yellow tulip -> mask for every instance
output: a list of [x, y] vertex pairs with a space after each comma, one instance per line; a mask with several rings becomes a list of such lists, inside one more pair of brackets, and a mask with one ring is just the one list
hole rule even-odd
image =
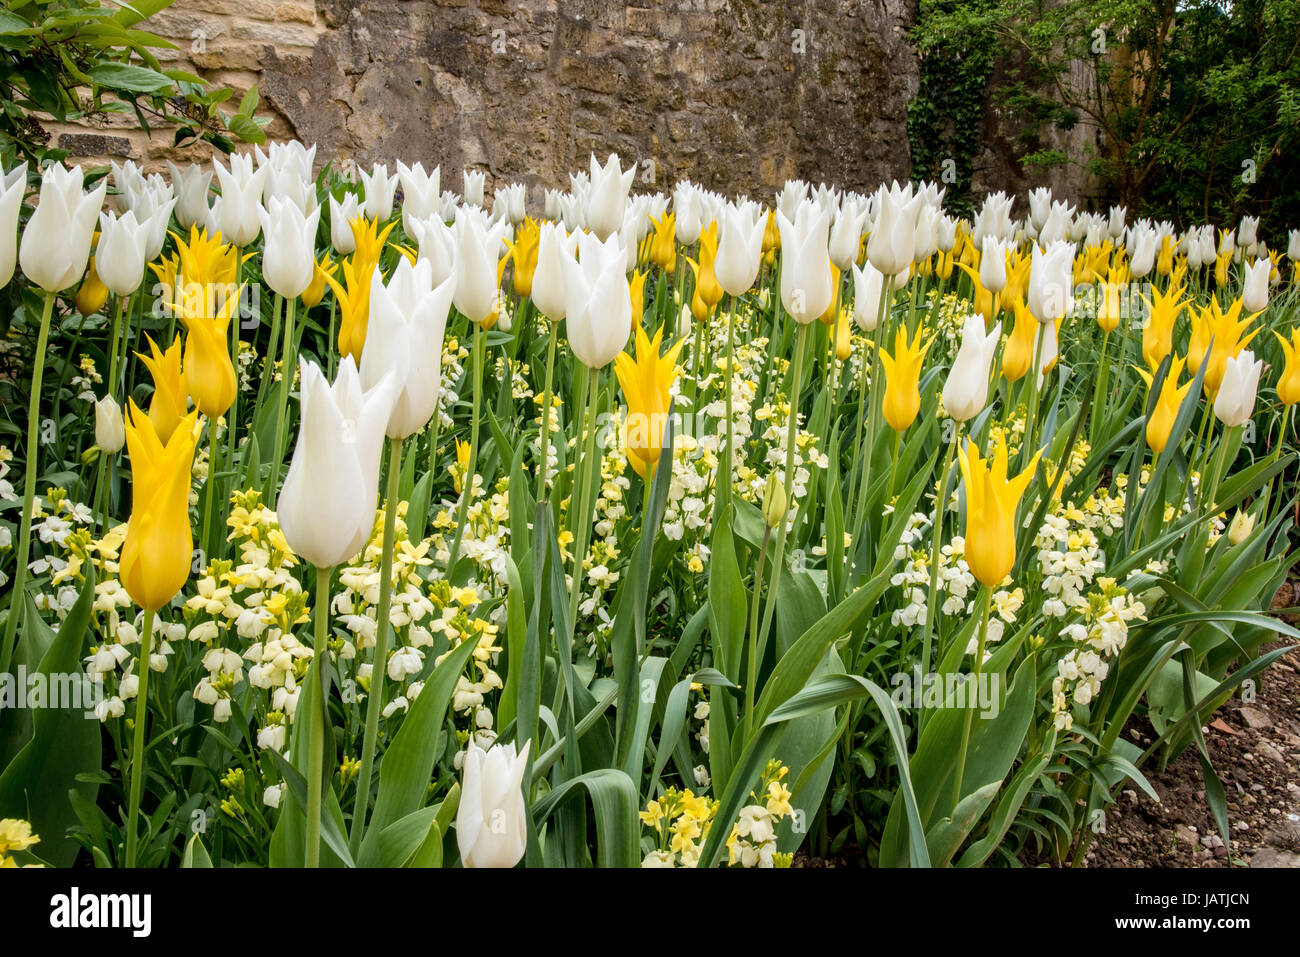
[[177, 289], [173, 291], [172, 301], [186, 303], [186, 308], [215, 310], [217, 301], [228, 297], [233, 289], [239, 265], [238, 253], [234, 246], [223, 242], [220, 231], [210, 234], [194, 225], [191, 229], [188, 243], [179, 235], [172, 233], [176, 243], [178, 262], [176, 269]]
[[1285, 359], [1284, 369], [1277, 383], [1277, 394], [1280, 401], [1287, 406], [1300, 402], [1300, 327], [1292, 329], [1289, 340], [1278, 333], [1274, 333], [1282, 347]]
[[1156, 270], [1159, 275], [1169, 277], [1173, 269], [1174, 250], [1177, 244], [1173, 237], [1169, 235], [1165, 235], [1162, 240], [1156, 264]]
[[188, 405], [188, 393], [182, 368], [182, 343], [178, 334], [164, 353], [150, 337], [146, 336], [151, 355], [135, 354], [143, 362], [153, 378], [154, 390], [149, 409], [149, 417], [160, 442], [167, 443], [186, 414]]
[[78, 312], [83, 316], [89, 316], [102, 309], [108, 298], [109, 290], [100, 278], [95, 267], [95, 259], [92, 255], [89, 260], [87, 272], [80, 286], [75, 301]]
[[835, 346], [836, 358], [841, 362], [846, 362], [852, 354], [852, 341], [850, 323], [852, 311], [849, 307], [843, 307], [840, 311], [835, 333]]
[[1188, 308], [1188, 312], [1192, 328], [1188, 346], [1187, 365], [1191, 374], [1196, 374], [1209, 348], [1211, 338], [1213, 334], [1213, 310], [1208, 306], [1197, 309]]
[[148, 266], [158, 280], [156, 288], [158, 295], [158, 301], [166, 314], [171, 315], [174, 311], [174, 304], [176, 300], [176, 288], [179, 265], [179, 255], [174, 254], [166, 257], [161, 257], [158, 263], [152, 263]]
[[216, 290], [221, 283], [192, 283], [187, 280], [182, 283], [185, 290], [174, 307], [186, 331], [183, 366], [186, 385], [199, 410], [212, 419], [218, 418], [229, 409], [236, 395], [237, 382], [226, 334], [239, 303], [240, 289], [231, 289], [220, 306], [216, 306]]
[[1031, 256], [1027, 254], [1020, 254], [1007, 249], [1006, 256], [1006, 283], [1001, 294], [1002, 307], [1006, 309], [1011, 308], [1015, 302], [1024, 300], [1027, 294], [1029, 275], [1031, 264]]
[[880, 358], [885, 377], [885, 387], [882, 411], [886, 422], [897, 432], [903, 432], [913, 423], [920, 409], [919, 379], [922, 361], [934, 341], [934, 335], [922, 347], [921, 342], [922, 329], [918, 327], [913, 341], [909, 344], [904, 326], [900, 325], [896, 332], [895, 347], [892, 355], [882, 348]]
[[1214, 273], [1216, 285], [1221, 286], [1228, 284], [1230, 280], [1230, 266], [1232, 259], [1232, 252], [1225, 251], [1216, 256], [1215, 269]]
[[840, 272], [832, 262], [829, 266], [831, 272], [833, 293], [831, 301], [826, 310], [818, 319], [823, 323], [830, 326], [836, 323], [839, 313], [839, 305], [841, 294]]
[[615, 372], [628, 405], [626, 450], [628, 461], [642, 478], [652, 478], [662, 450], [662, 443], [667, 426], [671, 387], [677, 375], [677, 358], [684, 344], [684, 339], [672, 346], [661, 357], [659, 353], [662, 337], [662, 328], [657, 330], [653, 339], [648, 338], [643, 328], [639, 324], [635, 331], [636, 358], [625, 351], [615, 357]]
[[1214, 399], [1217, 395], [1225, 373], [1227, 360], [1237, 356], [1258, 333], [1258, 329], [1246, 334], [1251, 323], [1260, 313], [1255, 313], [1242, 319], [1241, 314], [1243, 306], [1242, 300], [1238, 297], [1225, 312], [1215, 299], [1211, 299], [1208, 321], [1210, 327], [1207, 340], [1212, 339], [1213, 345], [1203, 360], [1207, 365], [1203, 381], [1203, 392], [1207, 398]]
[[[1187, 362], [1186, 358], [1175, 356], [1172, 360], [1154, 409], [1146, 426], [1146, 438], [1148, 446], [1157, 454], [1162, 453], [1166, 447], [1178, 413], [1185, 396], [1192, 386], [1191, 380], [1179, 387], [1178, 381]], [[1137, 371], [1146, 383], [1149, 391], [1153, 384], [1153, 375], [1138, 367]]]
[[364, 346], [368, 322], [371, 279], [377, 266], [362, 262], [358, 267], [355, 256], [342, 262], [344, 283], [340, 283], [331, 275], [326, 275], [325, 280], [334, 292], [338, 304], [340, 316], [338, 339], [338, 348], [341, 357], [352, 356], [358, 363]]
[[780, 234], [774, 211], [770, 210], [767, 213], [764, 233], [762, 241], [762, 251], [765, 256], [779, 250], [781, 245]]
[[946, 282], [951, 276], [953, 267], [953, 255], [951, 251], [949, 252], [939, 252], [935, 269], [936, 276]]
[[659, 220], [649, 217], [653, 227], [653, 231], [649, 249], [649, 261], [660, 268], [670, 277], [674, 272], [676, 261], [675, 232], [675, 213], [665, 212]]
[[1024, 302], [1018, 299], [1014, 303], [1015, 323], [1003, 349], [1002, 360], [1002, 373], [1008, 382], [1017, 382], [1028, 372], [1033, 364], [1033, 359], [1039, 327], [1037, 320]]
[[1013, 568], [1016, 555], [1016, 512], [1022, 495], [1033, 477], [1041, 452], [1034, 455], [1026, 469], [1014, 478], [1007, 477], [1008, 453], [1004, 434], [999, 434], [998, 443], [991, 461], [982, 459], [973, 445], [959, 451], [959, 463], [965, 486], [966, 510], [964, 534], [965, 540], [965, 557], [972, 574], [986, 587], [995, 588], [1005, 580]]
[[633, 326], [638, 329], [642, 323], [644, 304], [644, 289], [648, 273], [637, 269], [629, 282], [629, 290], [631, 302]]
[[1143, 356], [1149, 368], [1155, 370], [1172, 349], [1172, 335], [1175, 321], [1187, 302], [1181, 300], [1183, 287], [1171, 284], [1164, 293], [1153, 288], [1151, 298], [1148, 302], [1149, 314], [1143, 330], [1142, 343]]
[[310, 284], [300, 297], [305, 308], [309, 309], [319, 304], [323, 297], [326, 286], [326, 277], [335, 275], [339, 264], [331, 258], [326, 250], [316, 262], [313, 271], [313, 278]]
[[537, 264], [540, 238], [540, 225], [533, 217], [527, 217], [518, 229], [514, 241], [509, 244], [509, 257], [513, 265], [513, 284], [516, 294], [522, 297], [531, 295], [532, 283]]
[[1128, 280], [1128, 268], [1121, 263], [1109, 267], [1106, 281], [1100, 284], [1099, 297], [1096, 319], [1103, 332], [1113, 332], [1117, 328], [1123, 312], [1123, 292]]
[[456, 462], [453, 467], [453, 482], [455, 490], [459, 495], [463, 490], [465, 477], [468, 471], [471, 452], [471, 444], [457, 438], [456, 443]]
[[[358, 216], [349, 223], [353, 234], [355, 245], [352, 259], [359, 276], [364, 270], [368, 287], [370, 273], [378, 266], [388, 236], [395, 226], [398, 220], [394, 220], [380, 231], [378, 221], [371, 221], [362, 216]], [[357, 356], [359, 362], [359, 349]]]
[[979, 277], [978, 266], [973, 267], [958, 261], [957, 266], [971, 278], [974, 289], [974, 300], [973, 305], [974, 311], [982, 315], [987, 323], [993, 321], [997, 311], [997, 299], [996, 295], [984, 287]]
[[197, 410], [182, 418], [165, 445], [156, 432], [152, 422], [132, 400], [126, 427], [126, 437], [132, 474], [132, 509], [120, 558], [119, 576], [130, 597], [145, 611], [155, 611], [168, 603], [187, 581], [193, 559], [193, 545], [189, 511], [190, 479], [196, 440]]
[[718, 234], [717, 223], [711, 223], [700, 232], [699, 242], [699, 261], [686, 257], [696, 279], [691, 305], [692, 312], [697, 321], [705, 321], [723, 298], [724, 291], [717, 280], [714, 271], [714, 262], [717, 254]]

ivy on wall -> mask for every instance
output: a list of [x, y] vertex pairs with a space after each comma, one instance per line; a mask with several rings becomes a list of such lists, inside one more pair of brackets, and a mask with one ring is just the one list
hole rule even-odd
[[[921, 0], [913, 36], [920, 62], [920, 80], [918, 94], [908, 107], [907, 124], [913, 181], [931, 180], [947, 187], [946, 205], [964, 214], [970, 212], [974, 201], [971, 192], [974, 158], [977, 152], [983, 110], [997, 46], [994, 32], [982, 25], [982, 14], [987, 14], [988, 0]], [[965, 29], [951, 29], [946, 26], [959, 11]]]

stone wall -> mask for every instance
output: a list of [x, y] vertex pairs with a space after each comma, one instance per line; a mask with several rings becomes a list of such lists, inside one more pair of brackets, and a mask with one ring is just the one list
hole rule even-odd
[[[585, 167], [590, 151], [603, 158], [611, 149], [640, 164], [642, 187], [652, 178], [663, 187], [684, 176], [721, 191], [769, 194], [790, 176], [860, 188], [909, 174], [905, 106], [917, 87], [917, 63], [906, 34], [915, 16], [916, 0], [674, 0], [631, 4], [586, 0], [178, 0], [144, 25], [178, 44], [165, 58], [239, 92], [258, 82], [271, 135], [319, 143], [318, 157], [361, 163], [398, 158], [443, 166], [445, 188], [460, 188], [459, 169], [471, 166], [488, 172], [488, 187], [520, 179], [538, 200], [543, 187], [567, 186], [567, 172]], [[114, 117], [97, 128], [58, 129], [60, 144], [89, 159], [129, 157], [153, 166], [168, 158], [204, 159], [206, 147], [175, 151], [169, 133], [149, 137], [130, 127], [131, 117]]]

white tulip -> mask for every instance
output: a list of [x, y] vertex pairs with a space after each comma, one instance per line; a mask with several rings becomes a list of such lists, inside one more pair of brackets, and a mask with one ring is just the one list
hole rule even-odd
[[282, 532], [294, 552], [318, 567], [328, 568], [359, 555], [373, 528], [377, 504], [380, 455], [394, 399], [394, 381], [390, 374], [370, 390], [364, 392], [355, 363], [350, 356], [343, 359], [334, 385], [329, 384], [318, 365], [301, 360], [301, 425], [291, 464], [278, 499], [277, 515]]
[[456, 240], [455, 283], [454, 303], [457, 309], [474, 323], [482, 323], [495, 312], [499, 293], [497, 282], [498, 253], [505, 227], [503, 222], [487, 227], [482, 211], [473, 207], [462, 207], [457, 212], [453, 229]]
[[264, 239], [262, 266], [263, 279], [272, 291], [288, 299], [299, 296], [312, 282], [315, 266], [314, 249], [320, 211], [318, 206], [309, 216], [290, 200], [272, 197], [267, 200], [267, 206], [257, 208]]
[[80, 166], [69, 170], [58, 161], [46, 168], [43, 174], [39, 203], [25, 227], [19, 251], [19, 261], [25, 277], [47, 292], [58, 292], [76, 283], [85, 273], [96, 221], [107, 189], [107, 182], [102, 180], [97, 188], [88, 193], [83, 192], [84, 177]]
[[1263, 369], [1263, 360], [1257, 360], [1251, 350], [1244, 350], [1238, 355], [1227, 359], [1220, 387], [1214, 403], [1214, 414], [1228, 428], [1242, 425], [1250, 418], [1254, 408], [1259, 380]]
[[1242, 300], [1245, 310], [1250, 313], [1262, 312], [1269, 304], [1269, 277], [1271, 270], [1271, 261], [1266, 258], [1260, 258], [1244, 267], [1244, 278]]
[[915, 241], [915, 224], [920, 198], [909, 197], [906, 190], [891, 189], [883, 187], [876, 194], [877, 215], [868, 240], [867, 257], [874, 267], [886, 275], [898, 277], [912, 267]]
[[991, 293], [1001, 292], [1005, 287], [1007, 282], [1005, 253], [1002, 241], [992, 236], [986, 236], [983, 242], [979, 273], [981, 285]]
[[254, 171], [252, 158], [246, 155], [231, 155], [229, 170], [214, 159], [214, 169], [222, 191], [219, 201], [213, 208], [213, 215], [224, 240], [242, 248], [253, 242], [257, 237], [261, 227], [259, 212], [270, 167], [265, 165]]
[[609, 364], [627, 343], [632, 330], [631, 304], [623, 251], [615, 235], [603, 243], [592, 234], [583, 234], [579, 240], [579, 260], [564, 255], [562, 262], [565, 273], [566, 299], [566, 331], [572, 352], [589, 368], [599, 369]]
[[1031, 312], [1040, 323], [1053, 323], [1071, 309], [1074, 253], [1074, 245], [1066, 241], [1058, 241], [1044, 249], [1035, 245], [1032, 254], [1027, 297], [1027, 304]]
[[586, 227], [603, 241], [620, 228], [624, 218], [624, 210], [635, 173], [635, 166], [630, 166], [626, 171], [622, 171], [617, 154], [611, 153], [604, 167], [600, 167], [593, 153], [590, 158], [590, 187], [584, 206]]
[[696, 187], [688, 182], [681, 182], [675, 187], [673, 199], [673, 208], [675, 216], [675, 240], [685, 246], [691, 246], [697, 241], [703, 225], [701, 221], [701, 206]]
[[410, 235], [414, 235], [412, 224], [417, 221], [424, 221], [441, 212], [440, 203], [440, 166], [427, 174], [419, 161], [409, 168], [400, 159], [397, 163], [397, 176], [401, 184], [403, 229]]
[[129, 211], [119, 217], [111, 212], [100, 212], [100, 236], [96, 249], [96, 271], [106, 287], [117, 296], [124, 297], [134, 293], [143, 279], [150, 237], [150, 222], [138, 223], [134, 211]]
[[[818, 209], [814, 203], [806, 201], [797, 208], [794, 223], [778, 210], [776, 218], [781, 237], [782, 259], [780, 293], [786, 312], [800, 324], [807, 324], [819, 318], [831, 304], [834, 294], [833, 278], [828, 249], [829, 211]], [[910, 243], [911, 231], [909, 226], [908, 235]]]
[[463, 171], [463, 199], [466, 204], [477, 207], [481, 207], [484, 199], [485, 181], [485, 172], [467, 169]]
[[739, 296], [748, 291], [756, 279], [762, 260], [762, 242], [766, 226], [766, 218], [755, 204], [747, 203], [739, 207], [729, 204], [724, 207], [719, 222], [718, 249], [714, 264], [715, 277], [724, 291], [733, 296]]
[[125, 443], [125, 429], [122, 411], [110, 393], [95, 402], [95, 444], [106, 453], [112, 454], [120, 451]]
[[863, 332], [871, 332], [875, 330], [880, 318], [881, 299], [886, 277], [867, 261], [860, 267], [854, 264], [852, 268], [854, 283], [854, 320]]
[[366, 216], [369, 220], [382, 223], [392, 215], [394, 204], [395, 191], [398, 184], [398, 175], [390, 176], [384, 163], [374, 166], [369, 174], [364, 171], [358, 171], [364, 188], [365, 202], [364, 208]]
[[432, 270], [432, 282], [434, 286], [440, 285], [455, 272], [456, 256], [456, 238], [453, 229], [445, 223], [436, 210], [426, 220], [412, 219], [409, 235], [417, 241], [419, 258], [430, 263]]
[[179, 225], [187, 230], [196, 224], [202, 224], [207, 214], [209, 206], [208, 196], [213, 172], [205, 170], [197, 164], [190, 163], [183, 170], [168, 161], [173, 189], [177, 199], [174, 214]]
[[992, 365], [1000, 343], [1001, 323], [996, 323], [991, 331], [986, 334], [982, 315], [972, 314], [966, 319], [961, 344], [942, 391], [943, 408], [957, 421], [966, 422], [980, 413], [986, 405]]
[[865, 206], [847, 202], [840, 209], [831, 227], [828, 247], [831, 260], [841, 272], [848, 269], [857, 259], [868, 210]]
[[0, 170], [0, 289], [4, 288], [12, 278], [17, 258], [18, 237], [17, 232], [19, 215], [26, 186], [27, 163], [25, 161], [9, 171]]
[[360, 371], [362, 388], [372, 388], [391, 373], [395, 391], [394, 405], [385, 430], [390, 438], [404, 438], [424, 428], [436, 411], [440, 393], [443, 337], [456, 280], [454, 275], [434, 288], [432, 264], [422, 258], [414, 268], [404, 256], [386, 285], [376, 269], [371, 282], [369, 317]]
[[534, 272], [531, 296], [534, 304], [546, 316], [556, 322], [564, 320], [567, 310], [567, 290], [564, 260], [571, 257], [571, 251], [577, 241], [577, 234], [567, 238], [561, 227], [552, 222], [542, 222], [540, 228], [537, 265]]
[[1250, 247], [1256, 245], [1259, 221], [1257, 217], [1246, 216], [1241, 219], [1236, 237], [1236, 243], [1238, 247]]
[[523, 858], [527, 844], [527, 811], [522, 789], [522, 780], [527, 767], [531, 740], [517, 754], [514, 743], [493, 746], [485, 753], [471, 737], [464, 759], [462, 787], [456, 822], [456, 837], [462, 865], [467, 868], [512, 868]]
[[1300, 230], [1289, 230], [1288, 239], [1287, 257], [1294, 263], [1300, 260]]
[[328, 199], [330, 223], [331, 245], [336, 253], [342, 256], [349, 255], [355, 251], [355, 237], [352, 227], [352, 222], [363, 215], [360, 199], [356, 194], [349, 192], [344, 194], [343, 201], [336, 200], [332, 195]]

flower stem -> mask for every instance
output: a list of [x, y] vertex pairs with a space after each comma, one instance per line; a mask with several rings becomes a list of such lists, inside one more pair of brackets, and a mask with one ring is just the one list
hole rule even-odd
[[759, 612], [766, 555], [772, 531], [771, 526], [765, 526], [764, 536], [760, 549], [755, 573], [749, 623], [747, 676], [744, 689], [745, 699], [744, 722], [745, 733], [744, 738], [748, 739], [751, 732], [755, 697], [755, 686], [757, 678], [758, 638]]
[[596, 421], [599, 402], [599, 369], [588, 369], [588, 404], [584, 426], [585, 437], [581, 465], [581, 484], [572, 492], [569, 525], [574, 538], [574, 569], [572, 585], [570, 591], [569, 620], [570, 640], [576, 632], [576, 624], [586, 552], [592, 525], [591, 519], [594, 506], [593, 495], [597, 462], [595, 453]]
[[553, 377], [558, 335], [556, 324], [552, 323], [550, 327], [542, 408], [542, 417], [539, 441], [539, 450], [540, 458], [536, 483], [536, 500], [540, 502], [546, 500], [549, 483], [549, 453], [551, 408], [553, 401]]
[[470, 456], [462, 482], [462, 494], [459, 506], [457, 528], [446, 569], [448, 579], [453, 575], [458, 558], [467, 518], [468, 508], [473, 492], [479, 441], [479, 426], [482, 404], [483, 342], [484, 334], [479, 323], [472, 323], [473, 333], [472, 380], [472, 407]]
[[953, 435], [946, 451], [940, 475], [940, 482], [936, 496], [932, 528], [930, 558], [930, 581], [927, 596], [928, 605], [922, 635], [922, 650], [921, 665], [923, 672], [928, 672], [931, 664], [932, 639], [940, 608], [938, 597], [938, 584], [941, 550], [942, 527], [949, 494], [949, 481], [957, 449], [960, 442], [959, 424], [955, 424]]
[[24, 471], [24, 497], [12, 590], [4, 627], [3, 639], [0, 643], [0, 672], [8, 669], [14, 647], [18, 617], [24, 613], [25, 588], [31, 540], [32, 514], [37, 474], [39, 467], [40, 403], [46, 351], [48, 343], [55, 293], [46, 292], [44, 300], [35, 356], [33, 361], [28, 409], [28, 421]]
[[294, 373], [294, 357], [293, 352], [296, 299], [286, 299], [285, 318], [281, 366], [281, 385], [278, 398], [276, 435], [267, 495], [268, 507], [274, 511], [278, 496], [280, 471], [284, 453], [288, 395], [290, 390]]
[[358, 853], [369, 807], [372, 774], [379, 719], [383, 704], [392, 584], [392, 569], [402, 450], [402, 438], [389, 438], [389, 458], [380, 575], [380, 591], [377, 609], [375, 647], [368, 696], [357, 796], [349, 842], [353, 857]]
[[137, 824], [146, 769], [146, 745], [147, 699], [155, 611], [145, 609], [137, 674], [138, 682], [134, 720], [133, 745], [131, 756], [125, 866], [132, 869], [136, 866], [138, 843]]
[[966, 696], [964, 725], [958, 761], [956, 766], [953, 802], [954, 807], [961, 801], [963, 778], [975, 709], [972, 697], [978, 702], [978, 684], [980, 677], [986, 644], [990, 613], [992, 590], [986, 586], [981, 587], [981, 621], [975, 657], [972, 667], [972, 675], [967, 685], [970, 690]]
[[308, 776], [307, 823], [305, 865], [309, 868], [319, 867], [322, 793], [323, 789], [325, 734], [329, 721], [328, 697], [330, 688], [329, 655], [327, 644], [331, 568], [316, 567], [316, 602], [314, 626], [314, 644], [315, 664], [320, 685], [320, 713], [311, 728]]

